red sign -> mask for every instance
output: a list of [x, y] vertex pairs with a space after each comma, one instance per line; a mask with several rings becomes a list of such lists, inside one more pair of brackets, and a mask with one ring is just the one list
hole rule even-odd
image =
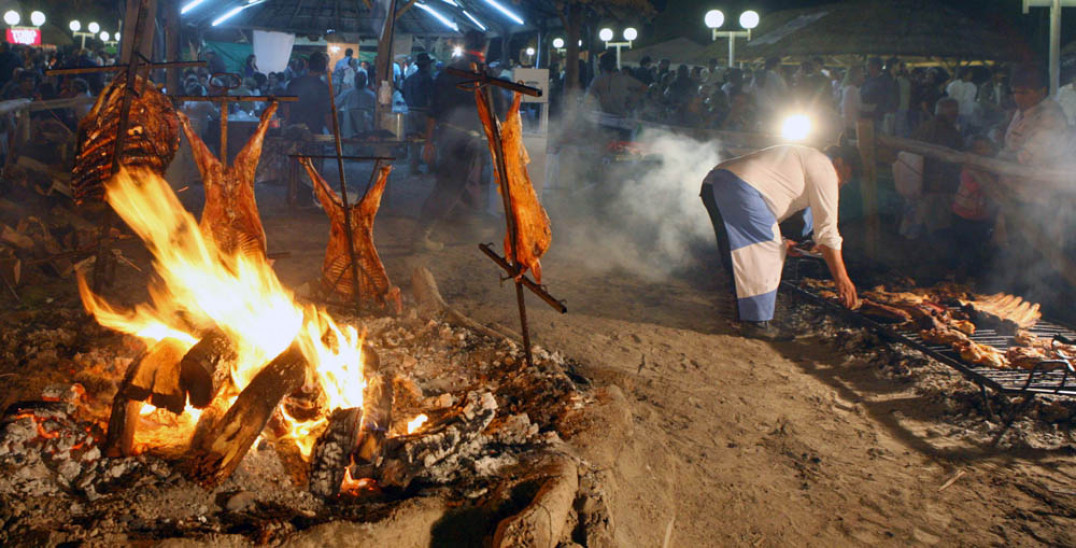
[[23, 27], [9, 27], [6, 32], [6, 41], [11, 44], [17, 44], [37, 46], [41, 45], [41, 32], [39, 28]]

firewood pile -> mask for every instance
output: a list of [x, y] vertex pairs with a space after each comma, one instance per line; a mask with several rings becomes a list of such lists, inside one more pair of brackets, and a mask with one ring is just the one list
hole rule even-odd
[[[75, 207], [70, 186], [71, 172], [39, 161], [27, 156], [21, 156], [4, 168], [0, 183], [0, 282], [0, 302], [17, 301], [25, 297], [23, 288], [60, 280], [67, 284], [72, 283], [75, 266], [81, 261], [91, 260], [96, 249], [98, 209], [93, 208]], [[111, 236], [120, 237], [118, 229]]]
[[[34, 363], [48, 382], [33, 399], [8, 403], [0, 422], [0, 543], [134, 542], [184, 536], [215, 543], [236, 534], [256, 543], [276, 542], [331, 521], [377, 523], [392, 515], [398, 521], [416, 501], [437, 501], [443, 511], [467, 509], [478, 535], [497, 545], [552, 545], [584, 526], [571, 520], [608, 521], [572, 511], [587, 464], [569, 456], [565, 442], [584, 428], [584, 412], [596, 397], [571, 374], [572, 364], [559, 354], [535, 347], [535, 366], [524, 368], [521, 349], [514, 342], [440, 320], [441, 314], [411, 309], [398, 318], [342, 319], [366, 327], [366, 345], [378, 358], [368, 377], [366, 410], [337, 410], [306, 461], [269, 424], [236, 468], [210, 490], [188, 473], [194, 459], [186, 452], [153, 451], [152, 442], [171, 424], [185, 419], [161, 408], [134, 416], [147, 436], [133, 441], [140, 449], [130, 456], [109, 456], [105, 436], [112, 404], [127, 369], [146, 350], [138, 339], [108, 333], [74, 310], [60, 316], [54, 311], [21, 321], [27, 332], [4, 340], [3, 355], [17, 363]], [[370, 431], [371, 422], [380, 426], [380, 436], [357, 436], [363, 442], [353, 449], [357, 433]], [[294, 411], [304, 402], [285, 400], [282, 407]]]

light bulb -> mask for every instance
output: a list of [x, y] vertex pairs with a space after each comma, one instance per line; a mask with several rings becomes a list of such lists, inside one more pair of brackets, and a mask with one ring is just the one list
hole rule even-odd
[[634, 28], [630, 27], [625, 29], [623, 33], [625, 40], [630, 41], [634, 41], [638, 36], [638, 31]]
[[39, 27], [43, 25], [46, 21], [46, 17], [41, 11], [35, 11], [30, 14], [30, 19], [33, 26]]
[[724, 15], [722, 11], [718, 10], [710, 10], [705, 14], [704, 21], [707, 27], [713, 29], [720, 28], [724, 22]]
[[95, 22], [90, 22], [87, 28], [89, 32], [93, 34], [97, 34], [100, 30], [100, 26]]
[[556, 38], [553, 40], [553, 44], [554, 48], [563, 48], [565, 45], [565, 41], [561, 38]]
[[757, 27], [761, 18], [758, 13], [752, 10], [749, 10], [742, 13], [739, 19], [740, 25], [742, 28], [749, 29], [753, 29]]
[[14, 26], [18, 24], [20, 20], [19, 14], [13, 10], [8, 10], [10, 11], [5, 12], [3, 18], [5, 23], [10, 26]]
[[69, 27], [72, 32], [78, 32], [81, 28], [81, 24], [78, 20], [74, 20], [69, 23]]
[[602, 28], [599, 33], [599, 37], [602, 41], [607, 42], [613, 39], [614, 34], [612, 30], [608, 28]]
[[109, 33], [106, 31], [102, 31], [100, 34], [100, 39], [105, 42], [109, 41], [109, 37], [110, 37]]

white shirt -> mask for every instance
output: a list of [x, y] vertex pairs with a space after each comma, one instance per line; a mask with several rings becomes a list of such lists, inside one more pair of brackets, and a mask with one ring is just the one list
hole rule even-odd
[[861, 104], [859, 89], [857, 86], [849, 84], [841, 88], [840, 107], [840, 113], [846, 128], [854, 128], [858, 119], [860, 114]]
[[1069, 83], [1059, 89], [1056, 102], [1060, 105], [1064, 112], [1069, 125], [1076, 125], [1076, 83]]
[[817, 149], [799, 145], [776, 145], [745, 156], [731, 159], [718, 165], [716, 169], [725, 169], [735, 174], [752, 187], [759, 191], [780, 223], [810, 206], [813, 220], [815, 242], [836, 250], [841, 250], [842, 239], [838, 229], [838, 202], [839, 190], [837, 173], [830, 158]]
[[977, 94], [977, 87], [971, 82], [967, 82], [958, 79], [950, 83], [946, 88], [946, 92], [948, 96], [956, 100], [959, 106], [959, 115], [964, 116], [973, 116], [975, 109], [975, 101]]

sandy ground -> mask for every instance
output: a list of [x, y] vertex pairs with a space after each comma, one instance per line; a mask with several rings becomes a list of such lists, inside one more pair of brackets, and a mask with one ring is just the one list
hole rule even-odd
[[[921, 395], [912, 384], [893, 378], [868, 360], [854, 360], [820, 338], [773, 345], [738, 337], [728, 320], [734, 316], [711, 256], [697, 272], [656, 279], [636, 276], [627, 270], [595, 268], [571, 247], [558, 245], [542, 261], [549, 291], [567, 302], [569, 313], [562, 316], [531, 296], [527, 301], [534, 343], [564, 353], [583, 365], [582, 373], [600, 387], [618, 387], [625, 396], [628, 415], [599, 414], [591, 431], [572, 441], [603, 479], [602, 487], [609, 499], [616, 546], [951, 545], [1076, 545], [1076, 470], [1070, 450], [997, 449], [955, 434], [937, 401]], [[513, 286], [500, 281], [500, 270], [477, 249], [476, 243], [500, 241], [501, 230], [491, 218], [465, 228], [442, 231], [449, 246], [439, 253], [411, 253], [414, 221], [408, 214], [431, 185], [428, 177], [394, 177], [388, 200], [377, 223], [376, 238], [390, 275], [407, 295], [411, 269], [422, 264], [432, 270], [447, 301], [478, 321], [519, 329]], [[329, 226], [322, 212], [312, 206], [289, 212], [280, 202], [281, 188], [268, 186], [261, 198], [270, 251], [290, 253], [275, 265], [284, 282], [295, 287], [317, 278]], [[551, 208], [555, 234], [577, 220]]]
[[[732, 301], [722, 293], [720, 276], [712, 260], [702, 260], [703, 271], [656, 280], [634, 276], [625, 270], [590, 269], [579, 255], [556, 244], [543, 261], [544, 281], [552, 293], [568, 303], [569, 313], [562, 316], [531, 296], [527, 302], [534, 343], [561, 351], [585, 365], [584, 374], [600, 385], [616, 385], [625, 392], [632, 420], [598, 425], [596, 439], [577, 440], [585, 456], [604, 470], [618, 546], [832, 545], [907, 544], [984, 545], [1073, 544], [1076, 512], [1075, 468], [1070, 450], [1046, 451], [997, 449], [950, 434], [959, 429], [940, 420], [941, 406], [868, 361], [851, 359], [821, 339], [772, 344], [740, 338], [731, 327]], [[473, 318], [519, 329], [513, 286], [499, 282], [499, 271], [476, 247], [476, 243], [500, 241], [501, 230], [492, 219], [463, 230], [445, 230], [446, 250], [436, 253], [410, 253], [414, 221], [407, 216], [408, 196], [421, 196], [430, 183], [428, 177], [398, 177], [394, 201], [388, 204], [377, 227], [377, 239], [390, 274], [404, 286], [414, 265], [432, 269], [447, 300]], [[316, 209], [293, 216], [267, 218], [270, 247], [293, 252], [277, 268], [285, 280], [296, 284], [315, 274], [327, 228]], [[556, 230], [578, 221], [552, 210]]]

